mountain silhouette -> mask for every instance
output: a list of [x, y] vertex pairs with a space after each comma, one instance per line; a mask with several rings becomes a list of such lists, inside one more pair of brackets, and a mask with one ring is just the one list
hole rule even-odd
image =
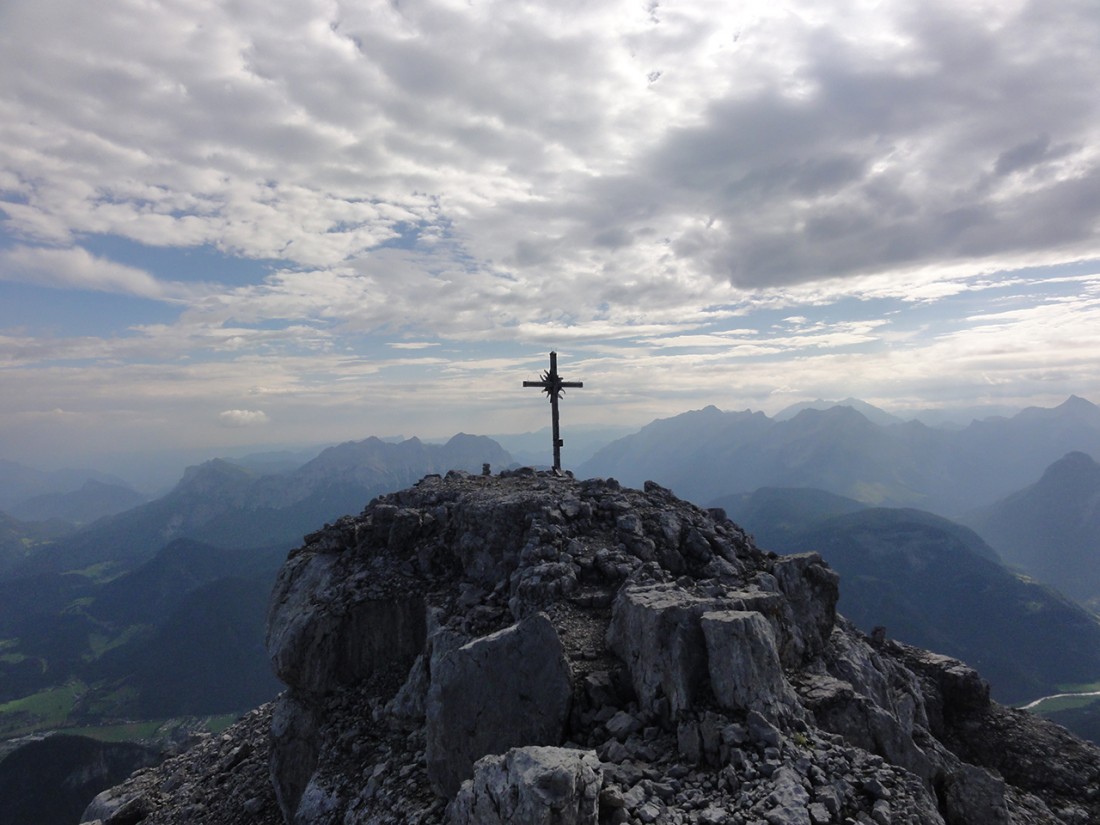
[[836, 406], [826, 410], [804, 409], [789, 419], [775, 420], [761, 413], [721, 411], [712, 407], [653, 422], [638, 433], [613, 442], [578, 468], [578, 476], [610, 476], [633, 486], [652, 479], [692, 501], [703, 502], [725, 495], [748, 492], [763, 486], [818, 488], [872, 505], [914, 507], [952, 517], [992, 502], [1033, 481], [1047, 465], [1072, 449], [1100, 453], [1100, 408], [1075, 396], [1053, 409], [1029, 408], [1010, 418], [989, 418], [959, 430], [934, 429], [916, 421], [880, 425], [850, 406]]
[[742, 496], [721, 498], [713, 502], [753, 534], [760, 546], [782, 553], [817, 552], [842, 576], [838, 610], [867, 632], [884, 625], [892, 638], [952, 655], [980, 668], [990, 681], [994, 695], [1006, 702], [1022, 701], [1058, 691], [1060, 684], [1090, 682], [1100, 673], [1100, 624], [1093, 615], [1049, 587], [1019, 577], [999, 563], [997, 553], [971, 529], [930, 513], [912, 509], [868, 508], [855, 501], [814, 490], [772, 488]]
[[490, 438], [458, 434], [442, 445], [426, 444], [414, 438], [395, 444], [372, 438], [330, 447], [292, 472], [262, 475], [220, 458], [187, 469], [181, 481], [165, 496], [120, 514], [104, 518], [52, 546], [49, 553], [36, 553], [7, 573], [8, 578], [84, 569], [104, 563], [116, 574], [135, 568], [176, 538], [188, 538], [225, 548], [265, 547], [275, 545], [292, 546], [318, 525], [359, 510], [376, 495], [411, 484], [425, 475], [456, 469], [478, 472], [486, 461], [497, 467], [509, 466], [512, 458]]
[[989, 506], [967, 516], [965, 520], [999, 551], [1005, 560], [1031, 575], [1056, 587], [1072, 597], [1094, 605], [1100, 604], [1100, 465], [1088, 454], [1075, 450], [1049, 466], [1037, 482]]

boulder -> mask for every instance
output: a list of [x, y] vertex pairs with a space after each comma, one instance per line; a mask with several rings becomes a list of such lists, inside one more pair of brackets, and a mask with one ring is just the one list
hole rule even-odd
[[594, 752], [554, 747], [524, 747], [511, 749], [505, 754], [482, 757], [475, 765], [473, 779], [465, 781], [446, 813], [447, 825], [597, 825], [602, 773], [599, 760]]
[[666, 698], [671, 719], [692, 707], [698, 694], [703, 690], [707, 676], [706, 646], [700, 621], [704, 613], [729, 607], [729, 601], [696, 595], [678, 587], [659, 584], [626, 587], [621, 590], [613, 605], [612, 619], [607, 634], [607, 644], [626, 664], [641, 706], [652, 713], [658, 710], [658, 699]]
[[1006, 802], [1006, 782], [983, 768], [964, 763], [945, 780], [943, 794], [944, 802], [947, 812], [946, 818], [948, 825], [1008, 825], [1010, 820]]
[[452, 797], [463, 781], [471, 776], [474, 763], [484, 755], [502, 753], [510, 748], [531, 745], [558, 745], [562, 739], [572, 700], [572, 678], [560, 638], [546, 614], [537, 613], [512, 626], [449, 651], [433, 662], [426, 707], [426, 755], [428, 779], [439, 796]]
[[[641, 706], [649, 712], [662, 712], [664, 698], [671, 721], [692, 708], [716, 677], [725, 697], [715, 697], [728, 707], [748, 708], [760, 702], [765, 711], [775, 716], [781, 706], [794, 709], [798, 701], [783, 680], [782, 668], [799, 666], [806, 657], [820, 655], [835, 622], [836, 576], [814, 553], [775, 562], [776, 575], [761, 573], [753, 589], [687, 590], [678, 584], [660, 583], [623, 587], [615, 600], [607, 640], [608, 647], [626, 663]], [[723, 661], [729, 654], [757, 669], [757, 676], [769, 675], [763, 683], [740, 677]], [[704, 638], [702, 616], [715, 613], [711, 639]], [[714, 656], [708, 654], [709, 645], [721, 650]], [[724, 641], [721, 627], [728, 627], [729, 635]], [[727, 620], [716, 619], [723, 612], [731, 614]]]
[[784, 677], [772, 627], [758, 611], [708, 611], [699, 618], [705, 640], [711, 688], [719, 705], [727, 709], [740, 711], [757, 710], [767, 717], [774, 719], [800, 710], [796, 696]]

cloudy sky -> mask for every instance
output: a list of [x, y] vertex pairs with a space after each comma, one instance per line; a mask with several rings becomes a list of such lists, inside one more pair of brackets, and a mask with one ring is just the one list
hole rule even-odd
[[1100, 402], [1100, 9], [1093, 0], [709, 2], [458, 0], [111, 0], [4, 0], [0, 5], [0, 455], [45, 466], [115, 449], [323, 442], [377, 435], [518, 432], [546, 425], [546, 402], [520, 382], [537, 377], [553, 347], [566, 378], [586, 382], [562, 407], [569, 424], [639, 423], [706, 405], [771, 412], [803, 399], [856, 396], [889, 409], [990, 404], [1053, 406], [1072, 392]]

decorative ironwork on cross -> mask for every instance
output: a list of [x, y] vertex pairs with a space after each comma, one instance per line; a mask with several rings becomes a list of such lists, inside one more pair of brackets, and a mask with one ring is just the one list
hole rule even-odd
[[522, 386], [542, 388], [549, 398], [551, 405], [552, 415], [553, 469], [561, 471], [560, 450], [564, 443], [560, 437], [559, 426], [559, 413], [558, 402], [565, 388], [583, 388], [583, 382], [567, 382], [562, 380], [557, 370], [557, 353], [552, 351], [550, 355], [550, 369], [543, 372], [541, 380], [537, 381], [524, 381]]

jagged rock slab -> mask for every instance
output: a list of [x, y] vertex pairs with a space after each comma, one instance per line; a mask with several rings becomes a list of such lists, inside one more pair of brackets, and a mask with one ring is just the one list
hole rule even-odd
[[550, 620], [540, 612], [511, 627], [468, 643], [440, 657], [433, 668], [426, 708], [426, 755], [428, 776], [439, 795], [451, 797], [470, 775], [475, 761], [487, 754], [499, 754], [514, 746], [556, 744], [563, 740], [572, 698], [572, 680], [561, 642]]

